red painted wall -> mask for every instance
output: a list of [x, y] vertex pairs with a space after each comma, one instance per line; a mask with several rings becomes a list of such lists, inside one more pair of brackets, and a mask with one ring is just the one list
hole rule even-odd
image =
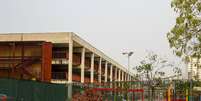
[[41, 72], [42, 76], [41, 74], [42, 80], [42, 81], [49, 82], [51, 79], [51, 73], [52, 75], [51, 71], [52, 67], [51, 61], [52, 63], [52, 43], [48, 42], [44, 42], [42, 45], [42, 63]]

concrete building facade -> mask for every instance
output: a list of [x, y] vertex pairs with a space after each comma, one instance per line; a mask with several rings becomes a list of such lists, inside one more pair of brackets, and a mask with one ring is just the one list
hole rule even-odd
[[188, 63], [187, 67], [188, 75], [188, 79], [191, 79], [196, 80], [194, 79], [198, 80], [201, 80], [201, 59], [198, 60], [197, 58], [193, 57], [191, 57], [189, 62]]
[[12, 33], [0, 34], [0, 77], [8, 77], [20, 79], [32, 79], [46, 82], [59, 83], [71, 83], [75, 82], [86, 83], [91, 83], [98, 84], [103, 82], [122, 81], [129, 81], [133, 79], [133, 74], [129, 74], [126, 69], [121, 65], [106, 55], [72, 32], [61, 32], [57, 33]]

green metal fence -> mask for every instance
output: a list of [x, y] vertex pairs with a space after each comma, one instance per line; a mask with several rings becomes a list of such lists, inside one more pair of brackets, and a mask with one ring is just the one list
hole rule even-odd
[[33, 81], [20, 80], [10, 79], [0, 78], [0, 95], [4, 95], [7, 96], [8, 100], [9, 101], [65, 101], [67, 98], [67, 89], [66, 85], [60, 84], [56, 84], [44, 83]]

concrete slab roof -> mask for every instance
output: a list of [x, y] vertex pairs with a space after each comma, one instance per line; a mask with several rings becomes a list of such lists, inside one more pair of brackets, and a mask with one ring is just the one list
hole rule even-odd
[[[72, 37], [73, 42], [80, 45], [80, 47], [84, 47], [88, 50], [92, 52], [96, 55], [100, 57], [104, 60], [108, 62], [118, 68], [124, 71], [125, 72], [127, 72], [127, 69], [111, 58], [106, 55], [101, 51], [96, 48], [74, 33], [72, 32], [49, 32], [47, 33], [4, 33], [0, 34], [0, 42], [11, 41], [43, 41], [52, 42], [54, 44], [64, 44], [69, 43], [69, 37]], [[133, 74], [129, 74], [132, 76], [133, 76]]]

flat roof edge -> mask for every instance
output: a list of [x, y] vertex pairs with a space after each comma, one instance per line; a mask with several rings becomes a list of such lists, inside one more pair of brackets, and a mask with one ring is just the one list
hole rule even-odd
[[116, 62], [116, 61], [109, 57], [101, 51], [96, 48], [92, 45], [80, 37], [76, 34], [72, 32], [73, 40], [82, 45], [86, 48], [90, 48], [88, 49], [90, 50], [99, 56], [103, 58], [109, 62], [110, 62], [114, 65], [118, 66], [120, 69], [124, 70], [124, 72], [127, 72], [127, 69], [123, 66]]

